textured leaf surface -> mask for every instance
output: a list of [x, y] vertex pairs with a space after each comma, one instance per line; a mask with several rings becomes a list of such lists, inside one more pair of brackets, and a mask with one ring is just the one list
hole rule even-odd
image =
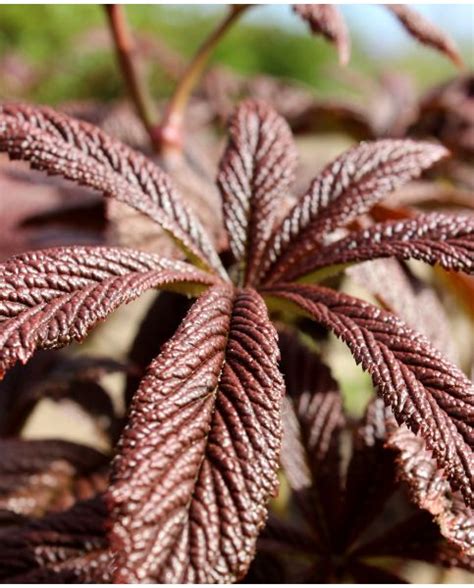
[[28, 253], [14, 257], [0, 266], [0, 376], [17, 361], [26, 362], [37, 348], [61, 347], [74, 340], [82, 340], [96, 323], [104, 319], [119, 306], [135, 299], [147, 289], [165, 286], [174, 286], [187, 282], [202, 286], [211, 284], [214, 280], [212, 276], [185, 263], [163, 259], [158, 256], [122, 249], [86, 247], [70, 247]]
[[[449, 568], [472, 569], [472, 558], [461, 552], [458, 546], [443, 539], [439, 529], [428, 512], [419, 510], [407, 499], [406, 482], [412, 486], [413, 481], [402, 475], [399, 482], [396, 478], [397, 460], [402, 449], [386, 444], [392, 433], [399, 430], [389, 409], [379, 397], [370, 402], [363, 418], [357, 422], [341, 424], [344, 418], [337, 404], [330, 411], [312, 410], [319, 400], [333, 398], [336, 386], [316, 354], [285, 333], [280, 340], [286, 382], [291, 390], [284, 412], [284, 438], [282, 460], [292, 493], [284, 518], [275, 514], [271, 516], [258, 542], [258, 553], [250, 569], [250, 579], [265, 577], [265, 565], [270, 565], [271, 576], [278, 561], [276, 583], [333, 583], [356, 579], [362, 582], [404, 582], [397, 574], [403, 572], [399, 557], [405, 562], [416, 560]], [[403, 469], [417, 479], [414, 488], [425, 482], [425, 472], [417, 456], [408, 456]], [[321, 490], [331, 498], [332, 503], [321, 503]], [[339, 452], [349, 459], [347, 467], [341, 467]], [[467, 521], [459, 519], [458, 531], [468, 529]], [[404, 429], [403, 433], [417, 439], [414, 434]], [[302, 366], [300, 372], [290, 366]]]
[[97, 471], [108, 463], [105, 456], [89, 447], [58, 440], [17, 440], [0, 440], [0, 454], [2, 458], [0, 464], [0, 509], [9, 510], [21, 515], [38, 516], [49, 510], [62, 510], [68, 508], [77, 500], [85, 500], [105, 489], [106, 477]]
[[274, 281], [288, 269], [293, 267], [297, 264], [322, 243], [327, 234], [341, 226], [348, 223], [367, 211], [389, 193], [420, 174], [439, 160], [447, 155], [447, 151], [441, 146], [408, 140], [381, 140], [374, 142], [361, 144], [347, 151], [324, 169], [312, 182], [306, 194], [298, 201], [280, 226], [276, 228], [268, 245], [263, 266], [266, 271], [267, 279]]
[[439, 51], [444, 54], [459, 67], [463, 65], [462, 59], [454, 42], [446, 33], [430, 22], [417, 12], [411, 9], [409, 6], [400, 4], [385, 4], [386, 8], [392, 12], [407, 31], [422, 44], [429, 46]]
[[381, 259], [363, 263], [348, 269], [347, 274], [360, 285], [373, 294], [384, 308], [397, 315], [413, 329], [425, 335], [436, 348], [448, 359], [455, 364], [459, 365], [459, 355], [449, 318], [435, 290], [430, 286], [413, 275], [409, 269], [395, 259]]
[[105, 526], [106, 510], [100, 497], [83, 502], [79, 502], [70, 509], [60, 513], [52, 513], [37, 521], [29, 521], [24, 524], [10, 528], [0, 533], [0, 582], [5, 583], [105, 583], [112, 581], [107, 567], [109, 560], [106, 548]]
[[128, 353], [128, 359], [133, 366], [133, 372], [128, 375], [126, 389], [126, 400], [128, 404], [138, 388], [147, 368], [151, 362], [160, 352], [163, 345], [174, 335], [193, 302], [192, 300], [176, 293], [164, 291], [159, 293], [147, 312], [138, 328], [137, 333]]
[[238, 107], [230, 122], [230, 141], [221, 161], [217, 181], [223, 197], [224, 220], [233, 254], [236, 260], [246, 262], [245, 283], [252, 283], [267, 239], [272, 228], [274, 216], [279, 204], [279, 196], [284, 196], [293, 178], [296, 162], [296, 151], [290, 130], [285, 120], [263, 101], [247, 100]]
[[391, 433], [388, 437], [387, 445], [395, 450], [398, 454], [398, 470], [401, 479], [407, 483], [410, 489], [412, 498], [417, 505], [434, 515], [442, 533], [447, 539], [454, 543], [464, 552], [469, 555], [474, 556], [474, 513], [472, 508], [466, 507], [459, 495], [451, 492], [449, 485], [443, 473], [438, 467], [430, 451], [427, 450], [423, 439], [415, 435], [405, 427], [398, 428], [391, 426]]
[[213, 268], [224, 274], [218, 257], [200, 224], [181, 201], [168, 176], [145, 157], [113, 139], [94, 126], [74, 119], [50, 109], [13, 104], [2, 106], [0, 110], [0, 151], [6, 151], [12, 158], [28, 161], [33, 168], [46, 171], [87, 186], [129, 205], [152, 218], [181, 244], [192, 260], [207, 268]]
[[294, 11], [302, 18], [307, 21], [313, 33], [322, 35], [337, 47], [340, 63], [344, 65], [348, 63], [350, 56], [350, 40], [348, 31], [344, 20], [340, 12], [335, 6], [328, 4], [303, 4], [299, 5], [294, 5]]
[[251, 290], [236, 291], [226, 287], [216, 287], [203, 295], [193, 306], [174, 337], [164, 346], [161, 354], [151, 365], [131, 405], [130, 420], [120, 443], [108, 498], [114, 521], [111, 538], [117, 566], [116, 580], [123, 582], [229, 582], [241, 577], [252, 559], [258, 532], [265, 522], [267, 500], [276, 492], [278, 459], [281, 432], [280, 411], [283, 383], [277, 368], [278, 354], [275, 331], [268, 319], [265, 305], [257, 293]]
[[450, 215], [435, 213], [417, 216], [415, 219], [377, 224], [372, 227], [352, 233], [346, 237], [321, 249], [302, 260], [294, 270], [290, 269], [285, 273], [285, 279], [293, 280], [331, 265], [337, 266], [384, 257], [394, 257], [401, 260], [414, 259], [433, 265], [437, 264], [446, 269], [474, 273], [474, 217], [466, 215]]
[[474, 472], [474, 459], [472, 446], [474, 442], [474, 386], [461, 371], [442, 358], [424, 337], [414, 332], [395, 316], [358, 299], [321, 287], [286, 284], [267, 289], [268, 294], [285, 300], [330, 330], [347, 344], [355, 359], [370, 374], [379, 393], [391, 407], [399, 423], [406, 422], [411, 429], [423, 438], [454, 487], [460, 489], [467, 504], [472, 504], [474, 500], [473, 476]]

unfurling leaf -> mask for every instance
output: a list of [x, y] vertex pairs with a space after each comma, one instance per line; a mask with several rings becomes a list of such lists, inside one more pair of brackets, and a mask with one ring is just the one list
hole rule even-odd
[[278, 459], [281, 432], [280, 413], [283, 384], [277, 368], [278, 354], [275, 330], [269, 321], [264, 303], [255, 291], [216, 287], [204, 294], [191, 308], [179, 329], [150, 367], [132, 402], [129, 423], [120, 442], [108, 497], [113, 519], [111, 545], [116, 554], [116, 580], [123, 582], [229, 582], [240, 578], [245, 572], [253, 556], [258, 533], [265, 521], [267, 500], [276, 492]]
[[296, 268], [290, 268], [284, 275], [284, 280], [293, 280], [314, 273], [323, 268], [326, 275], [331, 266], [340, 266], [383, 257], [393, 257], [401, 260], [416, 259], [432, 265], [438, 264], [445, 269], [474, 273], [474, 217], [467, 215], [452, 215], [433, 213], [402, 221], [396, 221], [377, 224], [369, 228], [352, 233], [346, 237], [321, 248], [301, 261]]
[[218, 256], [197, 219], [192, 215], [180, 198], [167, 175], [144, 156], [113, 139], [94, 126], [71, 118], [46, 107], [42, 108], [15, 104], [0, 107], [0, 150], [8, 153], [11, 158], [28, 161], [32, 167], [76, 182], [89, 187], [127, 204], [152, 218], [180, 244], [191, 260], [206, 269], [212, 268], [224, 275]]
[[93, 327], [121, 305], [136, 299], [147, 289], [168, 286], [172, 288], [187, 283], [201, 288], [213, 284], [214, 277], [184, 262], [165, 260], [156, 255], [137, 252], [132, 250], [96, 247], [68, 247], [28, 253], [14, 257], [0, 266], [0, 376], [19, 360], [25, 363], [38, 348], [60, 348], [73, 340], [82, 340]]
[[427, 20], [421, 15], [406, 5], [398, 4], [385, 4], [386, 8], [392, 12], [407, 31], [422, 44], [429, 46], [439, 51], [447, 56], [453, 63], [459, 67], [463, 67], [463, 61], [453, 41], [447, 34]]
[[239, 106], [230, 121], [230, 141], [221, 161], [217, 180], [223, 199], [224, 220], [233, 254], [236, 260], [245, 262], [245, 283], [252, 283], [255, 275], [279, 205], [279, 196], [284, 196], [293, 179], [296, 161], [296, 150], [290, 130], [285, 120], [263, 101], [247, 100]]
[[307, 21], [313, 33], [322, 35], [337, 46], [340, 63], [345, 66], [348, 62], [350, 57], [350, 40], [347, 28], [344, 20], [340, 12], [335, 6], [328, 4], [299, 4], [294, 6], [294, 11], [302, 18]]
[[287, 269], [295, 267], [311, 252], [323, 243], [326, 236], [337, 228], [354, 220], [360, 215], [368, 211], [389, 193], [418, 175], [448, 154], [444, 147], [428, 143], [405, 140], [382, 140], [374, 142], [361, 144], [349, 150], [327, 166], [312, 182], [307, 192], [295, 205], [288, 215], [274, 231], [269, 243], [262, 266], [265, 271], [265, 280], [276, 281]]
[[106, 511], [102, 498], [97, 497], [83, 502], [78, 502], [69, 510], [58, 513], [52, 513], [41, 519], [18, 524], [0, 533], [0, 583], [95, 583], [110, 582], [109, 561], [105, 531]]
[[460, 370], [442, 358], [424, 337], [414, 332], [395, 316], [358, 299], [322, 287], [291, 284], [279, 284], [264, 290], [270, 296], [282, 299], [298, 312], [302, 312], [330, 330], [348, 346], [354, 357], [371, 376], [380, 395], [392, 409], [399, 424], [406, 423], [412, 430], [423, 438], [454, 489], [460, 489], [467, 504], [472, 506], [474, 502], [474, 490], [472, 484], [474, 472], [474, 386]]

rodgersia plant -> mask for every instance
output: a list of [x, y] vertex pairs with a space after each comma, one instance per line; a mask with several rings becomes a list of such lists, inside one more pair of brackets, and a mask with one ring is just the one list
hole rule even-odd
[[[424, 338], [388, 311], [319, 283], [353, 264], [377, 258], [415, 259], [453, 271], [474, 272], [474, 219], [466, 215], [422, 214], [413, 219], [375, 224], [368, 228], [357, 228], [356, 220], [393, 191], [449, 154], [439, 145], [409, 140], [385, 140], [361, 144], [344, 153], [314, 178], [308, 189], [281, 220], [281, 202], [291, 185], [298, 157], [287, 123], [266, 103], [248, 100], [239, 105], [229, 124], [230, 139], [219, 166], [217, 181], [222, 197], [224, 222], [233, 259], [227, 272], [203, 228], [184, 205], [168, 176], [151, 162], [93, 127], [48, 109], [4, 104], [0, 116], [0, 149], [36, 168], [72, 180], [131, 206], [156, 221], [182, 249], [188, 261], [166, 259], [157, 254], [112, 247], [64, 247], [16, 255], [0, 267], [0, 370], [3, 375], [19, 361], [26, 363], [36, 350], [60, 347], [85, 338], [91, 329], [121, 305], [132, 301], [149, 289], [163, 289], [197, 298], [177, 330], [150, 365], [131, 402], [126, 425], [119, 441], [104, 501], [90, 493], [68, 511], [52, 514], [0, 535], [0, 552], [7, 554], [5, 577], [26, 579], [55, 577], [64, 580], [135, 582], [232, 582], [243, 578], [254, 556], [257, 539], [266, 522], [269, 499], [277, 493], [285, 385], [280, 371], [278, 337], [270, 318], [291, 322], [295, 315], [311, 319], [340, 338], [372, 379], [378, 394], [400, 425], [406, 425], [422, 448], [442, 489], [437, 517], [451, 495], [472, 515], [473, 491], [474, 385]], [[455, 538], [456, 549], [468, 552], [473, 543], [471, 531], [461, 540]], [[328, 423], [335, 423], [341, 410], [324, 403]], [[408, 466], [412, 487], [420, 482], [420, 471]], [[453, 540], [455, 522], [446, 537]]]
[[[258, 541], [258, 551], [248, 576], [248, 580], [287, 583], [339, 582], [350, 579], [358, 583], [403, 583], [404, 564], [411, 561], [422, 561], [440, 566], [474, 570], [474, 560], [469, 554], [472, 549], [472, 511], [464, 505], [458, 494], [449, 492], [444, 478], [422, 440], [404, 426], [399, 428], [380, 397], [370, 402], [361, 421], [352, 423], [345, 412], [338, 384], [319, 355], [303, 344], [293, 332], [279, 331], [282, 370], [287, 390], [283, 411], [284, 431], [281, 461], [291, 492], [289, 510], [295, 513], [290, 518], [272, 513]], [[341, 465], [347, 455], [347, 466]]]

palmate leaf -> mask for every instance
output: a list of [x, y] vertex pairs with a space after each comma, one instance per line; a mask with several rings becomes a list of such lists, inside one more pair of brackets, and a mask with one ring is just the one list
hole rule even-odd
[[312, 32], [316, 34], [321, 34], [334, 44], [337, 48], [340, 63], [344, 65], [348, 63], [350, 56], [350, 40], [348, 31], [344, 20], [340, 12], [335, 6], [328, 4], [299, 4], [294, 6], [294, 11], [309, 24]]
[[106, 456], [88, 447], [60, 440], [27, 440], [5, 439], [0, 441], [0, 454], [2, 458], [0, 464], [0, 509], [8, 510], [17, 514], [28, 516], [39, 516], [50, 510], [63, 510], [70, 507], [77, 500], [86, 500], [105, 490], [106, 482], [105, 470], [101, 471], [108, 462]]
[[229, 236], [230, 246], [236, 260], [241, 261], [246, 264], [244, 283], [252, 283], [260, 262], [264, 247], [272, 228], [273, 220], [279, 204], [278, 196], [284, 196], [293, 178], [297, 159], [296, 150], [290, 130], [285, 120], [263, 101], [249, 100], [240, 103], [229, 123], [230, 141], [220, 163], [217, 181], [223, 197], [224, 222]]
[[346, 237], [317, 250], [314, 254], [310, 254], [297, 265], [284, 273], [283, 280], [292, 280], [313, 274], [317, 276], [317, 271], [323, 269], [326, 276], [331, 270], [330, 266], [335, 266], [335, 270], [349, 264], [384, 257], [394, 257], [401, 260], [414, 259], [433, 265], [437, 264], [446, 269], [474, 273], [474, 217], [467, 215], [452, 215], [433, 213], [418, 216], [412, 219], [377, 224], [369, 228], [352, 233]]
[[445, 33], [407, 5], [397, 4], [386, 4], [385, 7], [392, 12], [407, 31], [411, 35], [424, 45], [430, 46], [444, 54], [454, 63], [459, 67], [463, 66], [463, 61], [452, 39]]
[[283, 385], [277, 366], [279, 356], [275, 331], [268, 319], [265, 304], [254, 290], [235, 290], [220, 285], [208, 291], [194, 304], [178, 330], [151, 366], [132, 402], [129, 423], [120, 442], [108, 496], [113, 522], [110, 544], [116, 555], [116, 582], [228, 582], [241, 578], [253, 557], [258, 532], [265, 522], [267, 501], [276, 492], [278, 459], [281, 432], [280, 413]]
[[275, 229], [267, 247], [262, 265], [264, 277], [262, 281], [275, 281], [291, 267], [297, 266], [306, 255], [322, 244], [329, 233], [341, 226], [347, 224], [366, 212], [389, 193], [415, 177], [448, 154], [443, 147], [428, 143], [405, 140], [381, 140], [368, 143], [363, 143], [347, 151], [330, 164], [314, 179], [305, 195], [300, 199], [279, 226]]
[[127, 204], [152, 218], [180, 244], [190, 258], [205, 269], [213, 269], [225, 276], [217, 254], [197, 219], [190, 212], [180, 198], [167, 175], [144, 156], [108, 136], [95, 126], [76, 120], [45, 107], [33, 107], [17, 104], [5, 104], [0, 109], [0, 150], [8, 153], [11, 158], [28, 161], [32, 167], [82, 184]]
[[[427, 481], [421, 458], [406, 455], [403, 464], [399, 461], [401, 449], [387, 443], [393, 431], [402, 431], [395, 425], [391, 412], [378, 397], [370, 402], [363, 417], [353, 428], [344, 421], [336, 384], [316, 353], [308, 349], [295, 336], [285, 333], [280, 338], [283, 371], [290, 394], [284, 410], [284, 440], [282, 450], [283, 469], [292, 490], [290, 506], [291, 518], [271, 515], [258, 543], [257, 556], [250, 569], [249, 579], [264, 578], [267, 564], [273, 577], [274, 565], [278, 562], [276, 582], [324, 583], [350, 580], [364, 582], [404, 582], [398, 575], [399, 567], [393, 558], [423, 561], [449, 568], [472, 569], [472, 559], [454, 544], [445, 541], [429, 513], [417, 510], [406, 498], [406, 485], [420, 488]], [[341, 466], [339, 453], [350, 456], [347, 468]], [[459, 519], [458, 531], [466, 528], [466, 520]], [[414, 434], [404, 429], [403, 434], [420, 441]], [[331, 500], [324, 505], [320, 502], [324, 493]], [[402, 471], [400, 483], [396, 479], [397, 467]], [[333, 407], [328, 414], [323, 408], [329, 404]], [[409, 473], [414, 479], [409, 481], [404, 473]], [[352, 444], [348, 434], [352, 428]], [[318, 405], [323, 410], [312, 410]]]
[[59, 348], [74, 340], [82, 340], [91, 329], [119, 306], [135, 299], [147, 289], [160, 287], [179, 288], [186, 284], [188, 289], [201, 289], [213, 283], [213, 276], [184, 262], [166, 260], [156, 255], [137, 252], [132, 250], [96, 247], [66, 247], [18, 255], [0, 266], [0, 377], [19, 360], [25, 363], [38, 348]]
[[49, 514], [41, 519], [21, 522], [0, 532], [0, 583], [106, 583], [112, 581], [109, 569], [110, 559], [108, 551], [105, 529], [107, 512], [103, 501], [99, 496], [89, 500], [77, 502], [72, 508], [62, 512]]
[[472, 483], [474, 472], [474, 386], [461, 371], [442, 358], [424, 337], [414, 332], [395, 316], [358, 299], [323, 287], [292, 284], [280, 284], [263, 290], [264, 294], [284, 300], [290, 308], [311, 317], [317, 322], [329, 329], [348, 346], [354, 357], [371, 376], [380, 395], [391, 408], [400, 424], [404, 422], [424, 440], [454, 488], [459, 488], [467, 504], [472, 506], [474, 499], [474, 489]]

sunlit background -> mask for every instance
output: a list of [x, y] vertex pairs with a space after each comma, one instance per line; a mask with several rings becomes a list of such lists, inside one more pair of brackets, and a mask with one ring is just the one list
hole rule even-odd
[[[23, 98], [51, 103], [81, 99], [114, 99], [124, 94], [110, 44], [102, 6], [35, 5], [31, 6], [0, 6], [0, 98]], [[311, 87], [319, 94], [344, 92], [335, 50], [323, 40], [308, 36], [305, 24], [296, 17], [288, 5], [252, 7], [217, 49], [214, 60], [244, 73], [266, 72], [298, 81]], [[374, 77], [384, 68], [411, 74], [420, 89], [453, 76], [456, 72], [452, 64], [435, 52], [420, 46], [403, 30], [394, 17], [380, 5], [348, 5], [341, 7], [351, 32], [353, 53], [349, 71], [364, 72]], [[185, 57], [191, 55], [226, 10], [225, 6], [147, 6], [127, 6], [127, 12], [135, 31], [144, 38], [144, 56], [156, 96], [166, 96], [172, 88], [172, 80], [165, 74], [158, 58], [167, 49]], [[412, 5], [454, 37], [468, 66], [473, 67], [474, 5]]]

